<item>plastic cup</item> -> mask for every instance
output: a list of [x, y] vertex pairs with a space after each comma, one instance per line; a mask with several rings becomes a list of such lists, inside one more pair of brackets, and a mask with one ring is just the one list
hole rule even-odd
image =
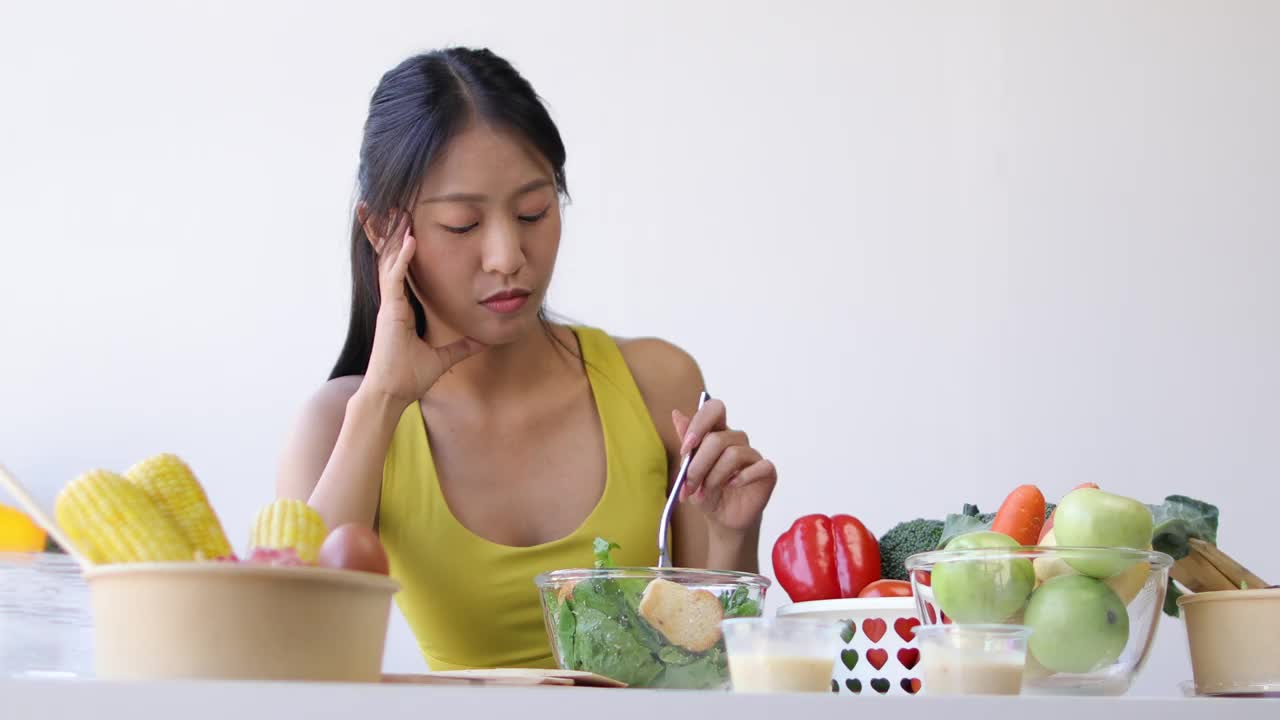
[[840, 646], [840, 624], [825, 620], [773, 618], [737, 618], [723, 621], [722, 626], [734, 692], [758, 693], [830, 692], [834, 665]]
[[925, 625], [915, 629], [920, 652], [920, 668], [924, 695], [1017, 695], [1021, 693], [1022, 681], [1027, 655], [1027, 642], [1032, 629], [1019, 625]]

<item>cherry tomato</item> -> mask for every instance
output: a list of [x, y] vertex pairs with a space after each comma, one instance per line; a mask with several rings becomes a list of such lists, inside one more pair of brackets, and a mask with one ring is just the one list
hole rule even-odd
[[861, 598], [911, 597], [913, 594], [911, 584], [905, 581], [895, 580], [886, 580], [882, 579], [868, 584], [857, 596]]

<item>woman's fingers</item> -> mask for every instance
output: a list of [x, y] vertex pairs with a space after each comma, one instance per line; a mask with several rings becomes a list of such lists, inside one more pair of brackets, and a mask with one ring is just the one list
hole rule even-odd
[[738, 488], [762, 482], [776, 482], [778, 477], [776, 467], [769, 459], [760, 459], [738, 472], [736, 476], [732, 477], [726, 485], [730, 488]]
[[704, 437], [712, 431], [727, 429], [727, 412], [724, 403], [718, 399], [713, 398], [705, 403], [702, 408], [697, 411], [682, 436], [681, 456], [687, 455], [702, 442]]
[[685, 485], [690, 493], [697, 491], [713, 468], [720, 460], [722, 455], [730, 448], [736, 446], [750, 446], [747, 436], [743, 431], [723, 430], [711, 433], [705, 437], [695, 451], [687, 472]]
[[733, 482], [740, 473], [762, 459], [759, 452], [747, 445], [732, 445], [726, 448], [709, 472], [695, 495], [695, 502], [706, 502], [712, 508], [717, 507], [722, 491]]
[[672, 419], [677, 438], [683, 438], [687, 432], [690, 422], [690, 418], [677, 409], [672, 409]]
[[434, 348], [441, 365], [440, 371], [443, 373], [458, 363], [485, 349], [485, 345], [473, 339], [465, 337], [461, 339], [442, 347]]
[[382, 299], [384, 303], [391, 302], [404, 297], [404, 288], [410, 262], [416, 248], [416, 241], [406, 225], [402, 236], [397, 244], [388, 243], [381, 257], [391, 260], [386, 266], [381, 283]]

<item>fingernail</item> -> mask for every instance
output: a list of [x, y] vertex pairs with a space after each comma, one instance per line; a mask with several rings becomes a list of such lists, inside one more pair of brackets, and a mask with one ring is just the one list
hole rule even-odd
[[687, 455], [694, 446], [696, 438], [692, 432], [688, 432], [683, 438], [680, 455]]

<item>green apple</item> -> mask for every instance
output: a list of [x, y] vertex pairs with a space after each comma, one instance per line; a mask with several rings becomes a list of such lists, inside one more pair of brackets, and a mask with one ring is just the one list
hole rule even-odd
[[[956, 623], [997, 623], [1006, 620], [1022, 609], [1035, 585], [1035, 573], [1031, 560], [1015, 558], [974, 558], [964, 560], [942, 561], [934, 566], [931, 579], [932, 590], [938, 607]], [[1018, 543], [1005, 534], [987, 531], [964, 534], [953, 539], [946, 547], [947, 551], [987, 548], [1018, 548]]]
[[1121, 655], [1128, 641], [1129, 619], [1125, 605], [1115, 592], [1102, 581], [1081, 575], [1066, 575], [1052, 578], [1039, 587], [1032, 595], [1024, 615], [1024, 623], [1032, 629], [1028, 646], [1031, 653], [1041, 666], [1053, 672], [1072, 673], [1085, 673], [1115, 662]]
[[[1154, 520], [1149, 509], [1138, 501], [1090, 488], [1082, 488], [1068, 493], [1057, 507], [1053, 531], [1059, 545], [1070, 547], [1127, 548], [1144, 550], [1150, 546]], [[1096, 557], [1073, 557], [1067, 559], [1067, 563], [1084, 575], [1097, 578], [1107, 578], [1119, 574], [1132, 566], [1135, 561]]]

